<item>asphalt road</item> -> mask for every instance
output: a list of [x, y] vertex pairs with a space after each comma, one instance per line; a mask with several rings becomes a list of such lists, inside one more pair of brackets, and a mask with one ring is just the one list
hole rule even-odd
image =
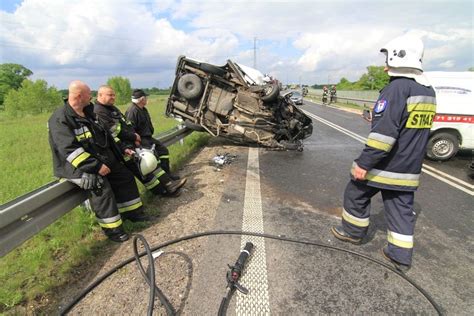
[[[285, 241], [244, 236], [223, 236], [209, 239], [205, 248], [205, 260], [196, 266], [192, 288], [184, 314], [203, 315], [216, 314], [225, 291], [227, 264], [234, 263], [243, 244], [250, 240], [256, 245], [241, 283], [251, 291], [247, 296], [237, 293], [233, 295], [227, 315], [291, 315], [384, 313], [391, 314], [438, 314], [427, 299], [409, 282], [385, 267], [358, 255], [320, 246], [327, 245], [353, 251], [382, 262], [380, 250], [386, 243], [386, 229], [381, 198], [377, 195], [372, 202], [371, 226], [367, 243], [360, 246], [351, 245], [336, 240], [329, 231], [331, 226], [338, 223], [341, 210], [343, 190], [349, 178], [350, 166], [363, 147], [363, 139], [369, 134], [369, 124], [356, 114], [307, 102], [301, 107], [313, 118], [314, 134], [306, 141], [304, 152], [284, 152], [242, 147], [239, 158], [231, 165], [233, 176], [226, 186], [214, 224], [216, 230], [247, 230], [318, 243], [319, 246]], [[468, 175], [467, 164], [471, 158], [461, 155], [443, 164], [426, 161], [420, 187], [415, 196], [415, 210], [417, 218], [413, 267], [406, 275], [427, 292], [446, 314], [471, 316], [474, 312], [474, 291], [473, 186], [474, 182]]]

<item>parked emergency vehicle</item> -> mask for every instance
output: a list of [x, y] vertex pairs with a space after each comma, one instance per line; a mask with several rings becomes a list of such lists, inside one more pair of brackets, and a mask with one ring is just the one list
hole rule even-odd
[[427, 147], [427, 157], [433, 160], [446, 161], [456, 154], [459, 149], [466, 149], [474, 150], [474, 72], [425, 72], [425, 74], [434, 88], [436, 92], [437, 107], [431, 130], [431, 135]]

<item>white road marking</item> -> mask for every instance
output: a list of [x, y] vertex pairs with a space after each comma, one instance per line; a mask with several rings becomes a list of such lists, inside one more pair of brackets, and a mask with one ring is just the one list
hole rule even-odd
[[[474, 197], [474, 186], [464, 181], [425, 164], [422, 164], [422, 171], [427, 174], [447, 184], [468, 194]], [[305, 114], [316, 120], [321, 122], [343, 133], [360, 142], [365, 144], [367, 139], [362, 136], [355, 133], [327, 120], [313, 114], [305, 110], [302, 110]]]
[[[240, 281], [243, 286], [250, 290], [246, 296], [237, 291], [236, 315], [270, 315], [270, 310], [268, 290], [267, 271], [265, 245], [264, 238], [251, 236], [242, 236], [241, 243], [241, 250], [249, 240], [254, 244], [254, 248]], [[249, 148], [244, 205], [242, 231], [264, 233], [262, 207], [260, 185], [258, 148]]]
[[443, 172], [431, 166], [424, 164], [423, 163], [423, 167], [444, 177], [452, 180], [455, 182], [473, 190], [474, 190], [474, 185], [468, 183], [462, 180], [450, 175]]

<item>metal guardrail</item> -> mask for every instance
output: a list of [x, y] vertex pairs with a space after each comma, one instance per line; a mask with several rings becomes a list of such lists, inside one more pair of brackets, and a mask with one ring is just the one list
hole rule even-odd
[[[2, 257], [15, 248], [54, 222], [60, 217], [74, 208], [87, 199], [86, 192], [70, 182], [64, 181], [54, 181], [0, 206], [0, 257]], [[157, 138], [166, 146], [170, 145], [191, 134], [193, 131], [183, 126], [179, 126], [164, 133], [158, 135]]]
[[340, 99], [344, 100], [351, 101], [361, 102], [374, 104], [377, 101], [375, 100], [359, 99], [355, 98], [341, 97], [337, 96], [336, 98], [339, 100]]
[[[378, 101], [374, 100], [373, 100], [354, 98], [344, 97], [336, 96], [336, 99], [339, 100], [343, 100], [357, 102], [362, 103], [362, 106], [367, 106], [367, 104], [373, 105], [374, 104]], [[316, 95], [311, 95], [313, 96], [322, 98], [322, 95], [318, 95], [314, 94]]]

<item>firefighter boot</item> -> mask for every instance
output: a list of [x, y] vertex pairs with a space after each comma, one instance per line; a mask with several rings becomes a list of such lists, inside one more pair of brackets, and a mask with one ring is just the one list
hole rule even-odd
[[385, 246], [381, 250], [382, 256], [394, 266], [396, 270], [400, 272], [405, 273], [412, 267], [409, 265], [402, 264], [395, 260], [390, 257]]
[[111, 241], [118, 242], [124, 242], [128, 240], [129, 239], [129, 235], [124, 231], [122, 226], [118, 226], [120, 227], [112, 228], [103, 228], [103, 230], [105, 234]]
[[169, 182], [165, 184], [167, 195], [172, 196], [178, 196], [180, 193], [180, 188], [186, 183], [187, 179], [185, 178], [178, 180], [174, 180]]
[[335, 226], [331, 228], [331, 231], [336, 238], [343, 241], [350, 242], [356, 244], [360, 244], [362, 240], [362, 238], [353, 237], [344, 230], [342, 226]]
[[160, 158], [160, 164], [162, 168], [167, 174], [171, 179], [171, 180], [175, 180], [175, 181], [180, 179], [180, 176], [171, 172], [170, 167], [169, 159], [164, 158]]

